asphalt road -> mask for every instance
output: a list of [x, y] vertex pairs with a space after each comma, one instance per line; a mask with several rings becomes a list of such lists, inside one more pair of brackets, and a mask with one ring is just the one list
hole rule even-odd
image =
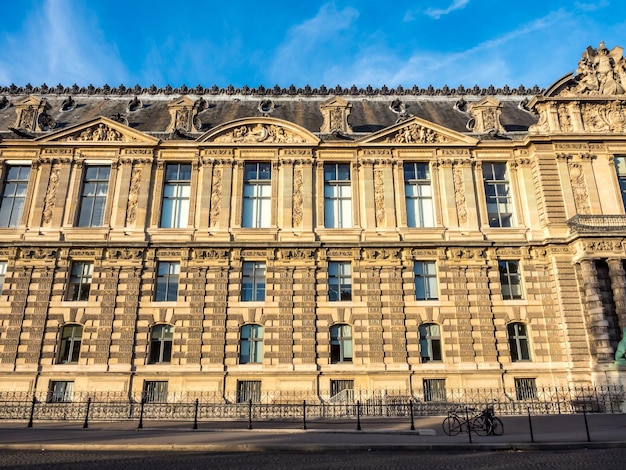
[[46, 451], [22, 451], [0, 450], [0, 468], [25, 470], [32, 469], [52, 469], [57, 470], [72, 469], [125, 470], [152, 470], [160, 468], [171, 470], [185, 470], [218, 468], [226, 470], [263, 469], [350, 469], [395, 470], [427, 468], [432, 469], [565, 469], [570, 470], [596, 468], [621, 469], [626, 461], [626, 448], [557, 451], [525, 451], [469, 452], [394, 451], [324, 452], [276, 452], [200, 453], [172, 452], [167, 453], [115, 451], [98, 452]]

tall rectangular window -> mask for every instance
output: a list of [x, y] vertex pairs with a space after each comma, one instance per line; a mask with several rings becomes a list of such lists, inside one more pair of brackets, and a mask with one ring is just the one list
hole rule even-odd
[[31, 166], [19, 166], [7, 166], [3, 186], [2, 200], [0, 204], [0, 227], [17, 227], [20, 223], [22, 217], [27, 190]]
[[81, 325], [77, 324], [71, 324], [63, 327], [61, 331], [61, 335], [59, 351], [57, 360], [59, 364], [77, 363], [79, 358], [83, 329]]
[[143, 398], [146, 403], [166, 403], [168, 398], [168, 381], [144, 381]]
[[346, 261], [334, 262], [328, 262], [328, 301], [348, 301], [352, 300], [352, 286], [351, 263]]
[[84, 301], [88, 300], [92, 281], [93, 269], [93, 263], [89, 262], [73, 262], [71, 266], [70, 277], [66, 299], [70, 301]]
[[266, 276], [266, 264], [263, 262], [249, 262], [243, 262], [241, 297], [241, 301], [265, 301]]
[[160, 228], [184, 228], [188, 225], [190, 202], [191, 168], [191, 164], [167, 164], [165, 172], [165, 179], [163, 191], [163, 198]]
[[6, 275], [7, 266], [7, 262], [5, 261], [0, 261], [0, 295], [2, 292], [4, 283]]
[[330, 380], [330, 386], [331, 402], [354, 402], [354, 380], [347, 379], [349, 380]]
[[488, 222], [490, 227], [513, 227], [513, 208], [509, 182], [505, 163], [483, 163], [482, 167], [483, 171], [484, 188], [486, 199]]
[[626, 156], [615, 157], [615, 165], [618, 179], [619, 187], [620, 192], [623, 203], [624, 208], [626, 209]]
[[263, 328], [261, 325], [253, 324], [248, 324], [240, 327], [240, 349], [239, 364], [257, 363], [261, 363], [263, 356]]
[[436, 268], [435, 262], [427, 261], [415, 261], [414, 266], [414, 276], [416, 300], [438, 300], [438, 294]]
[[423, 379], [424, 401], [446, 401], [446, 396], [445, 379]]
[[47, 399], [46, 401], [50, 403], [58, 402], [57, 403], [71, 402], [73, 398], [74, 381], [50, 381], [49, 384]]
[[536, 378], [515, 378], [514, 380], [517, 400], [531, 400], [537, 398], [537, 393]]
[[503, 300], [517, 300], [523, 298], [522, 294], [521, 275], [518, 261], [499, 261], [499, 273]]
[[518, 322], [510, 323], [507, 327], [508, 338], [511, 357], [512, 362], [523, 361], [528, 361], [531, 359], [530, 354], [529, 342], [526, 324]]
[[419, 333], [420, 355], [423, 363], [434, 361], [442, 361], [441, 334], [440, 325], [432, 323], [419, 325]]
[[271, 195], [272, 191], [271, 180], [271, 162], [264, 162], [262, 163], [245, 163], [244, 170], [243, 205], [242, 216], [242, 227], [251, 228], [263, 228], [270, 227], [271, 223]]
[[435, 223], [434, 217], [433, 198], [430, 170], [428, 163], [404, 163], [404, 170], [405, 192], [406, 203], [407, 227], [434, 227]]
[[154, 300], [157, 301], [177, 301], [178, 289], [180, 270], [180, 263], [176, 262], [159, 262], [157, 268], [156, 288]]
[[324, 224], [326, 228], [353, 228], [352, 190], [350, 176], [350, 164], [324, 164]]
[[110, 166], [102, 166], [88, 165], [84, 173], [79, 215], [78, 220], [78, 226], [83, 227], [95, 227], [102, 226], [104, 219], [104, 215], [106, 204], [110, 173]]
[[250, 402], [257, 403], [261, 401], [261, 381], [253, 380], [237, 380], [237, 392], [236, 403], [246, 403]]
[[151, 329], [150, 348], [148, 362], [150, 364], [167, 363], [171, 362], [173, 338], [173, 331], [174, 327], [171, 325], [162, 324], [158, 325], [154, 325]]
[[330, 327], [330, 351], [331, 355], [330, 360], [332, 364], [344, 362], [352, 362], [353, 358], [352, 327], [346, 324], [337, 324]]

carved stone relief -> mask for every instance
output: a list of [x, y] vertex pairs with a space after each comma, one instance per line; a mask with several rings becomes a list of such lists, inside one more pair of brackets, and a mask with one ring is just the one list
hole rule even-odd
[[385, 215], [384, 196], [384, 170], [380, 168], [376, 168], [374, 171], [374, 196], [375, 208], [376, 224], [378, 227], [382, 227], [385, 225], [385, 221], [386, 213]]
[[141, 260], [144, 254], [144, 250], [140, 248], [123, 248], [119, 249], [111, 249], [107, 250], [106, 255], [107, 259], [112, 260]]
[[270, 125], [260, 124], [252, 124], [244, 125], [223, 134], [216, 138], [214, 142], [235, 143], [301, 143], [306, 141], [302, 137], [282, 127], [272, 124]]
[[470, 105], [469, 110], [472, 117], [467, 127], [475, 133], [504, 132], [504, 129], [500, 122], [500, 117], [502, 110], [502, 103], [488, 96], [477, 103]]
[[138, 139], [125, 135], [109, 126], [103, 123], [100, 123], [66, 137], [65, 139], [61, 139], [61, 141], [92, 141], [96, 142], [100, 141], [119, 142], [134, 142]]
[[170, 114], [170, 123], [165, 131], [170, 132], [176, 130], [186, 132], [199, 132], [203, 127], [199, 114], [208, 107], [206, 100], [200, 98], [194, 102], [186, 96], [176, 99], [167, 106]]
[[417, 123], [412, 123], [400, 129], [385, 139], [385, 143], [441, 143], [450, 142], [450, 139], [434, 130]]
[[465, 225], [467, 222], [467, 206], [465, 196], [465, 191], [463, 179], [463, 168], [458, 165], [454, 165], [453, 172], [453, 177], [455, 196], [455, 201], [457, 212], [458, 217], [459, 225]]
[[578, 214], [590, 214], [590, 207], [588, 194], [584, 177], [584, 172], [580, 164], [576, 163], [571, 163], [569, 166], [571, 182], [577, 211]]
[[48, 103], [46, 99], [39, 99], [33, 96], [30, 96], [25, 99], [15, 104], [17, 117], [13, 127], [29, 131], [46, 131], [56, 127], [56, 122], [48, 112], [51, 107]]
[[352, 105], [341, 98], [337, 97], [334, 97], [324, 102], [319, 106], [324, 120], [319, 132], [326, 133], [340, 132], [347, 133], [352, 132], [351, 126], [348, 122], [348, 117], [351, 111]]
[[292, 211], [293, 227], [302, 227], [303, 221], [303, 173], [302, 169], [298, 168], [294, 170], [293, 191], [293, 207]]
[[135, 223], [136, 217], [136, 213], [138, 202], [138, 195], [141, 182], [142, 170], [140, 165], [135, 165], [132, 170], [129, 193], [126, 215], [126, 226], [129, 226]]
[[56, 196], [57, 189], [59, 181], [59, 174], [60, 170], [57, 164], [52, 167], [52, 168], [44, 201], [43, 220], [43, 224], [46, 225], [50, 223], [53, 215], [53, 210], [55, 206]]
[[558, 107], [558, 112], [560, 128], [561, 132], [573, 132], [573, 127], [572, 122], [567, 105], [561, 103]]
[[213, 178], [211, 198], [210, 215], [210, 226], [215, 227], [218, 223], [220, 212], [221, 199], [222, 187], [222, 170], [214, 167], [213, 174]]

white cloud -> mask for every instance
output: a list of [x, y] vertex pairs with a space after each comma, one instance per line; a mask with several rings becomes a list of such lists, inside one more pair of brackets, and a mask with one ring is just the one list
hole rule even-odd
[[440, 17], [448, 14], [456, 10], [464, 8], [469, 2], [469, 0], [454, 0], [448, 7], [444, 9], [440, 9], [430, 8], [425, 10], [425, 14], [435, 19], [439, 19]]
[[336, 61], [345, 45], [337, 39], [339, 35], [349, 29], [359, 15], [358, 11], [349, 7], [339, 11], [333, 3], [326, 3], [321, 7], [316, 16], [290, 28], [284, 41], [276, 49], [271, 66], [271, 70], [268, 74], [269, 78], [279, 83], [297, 82], [303, 72], [309, 75], [305, 82], [310, 83], [316, 83], [316, 79], [313, 75], [317, 73], [330, 61]]
[[[409, 86], [416, 84], [421, 87], [432, 85], [440, 87], [446, 84], [453, 88], [461, 84], [469, 88], [475, 84], [501, 86], [505, 84], [516, 86], [521, 83], [529, 85], [525, 80], [533, 80], [532, 85], [545, 78], [543, 74], [550, 73], [551, 67], [542, 65], [542, 60], [551, 60], [549, 55], [543, 55], [536, 52], [550, 42], [553, 35], [562, 36], [561, 26], [566, 29], [569, 25], [566, 12], [555, 11], [502, 35], [483, 42], [460, 52], [424, 51], [415, 52], [408, 59], [400, 57], [388, 48], [373, 47], [361, 50], [349, 67], [338, 66], [328, 70], [325, 79], [327, 83], [340, 83], [345, 86], [354, 83], [358, 86], [372, 85], [377, 86], [384, 84], [392, 88], [398, 85]], [[522, 53], [534, 55], [530, 60], [527, 55], [521, 62], [516, 55]], [[532, 60], [532, 68], [517, 65]], [[549, 80], [559, 78], [552, 76], [545, 79]]]
[[107, 44], [96, 20], [86, 15], [74, 2], [70, 3], [66, 0], [46, 0], [40, 8], [34, 9], [23, 25], [22, 30], [13, 35], [5, 34], [0, 40], [0, 47], [4, 52], [0, 62], [0, 81], [4, 84], [14, 83], [18, 85], [29, 83], [33, 85], [47, 84], [51, 86], [61, 83], [67, 87], [75, 83], [82, 85], [93, 83], [100, 86], [107, 80], [123, 80], [124, 68], [119, 59], [117, 48], [111, 44]]
[[609, 5], [609, 0], [601, 0], [597, 2], [575, 2], [575, 7], [579, 10], [585, 12], [592, 12], [605, 7]]

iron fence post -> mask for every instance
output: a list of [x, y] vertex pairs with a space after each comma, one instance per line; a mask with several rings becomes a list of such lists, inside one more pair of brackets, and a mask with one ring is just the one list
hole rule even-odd
[[250, 399], [248, 403], [248, 429], [252, 429], [252, 400]]
[[143, 397], [141, 398], [140, 409], [140, 414], [138, 426], [138, 429], [142, 429], [143, 427], [143, 418], [145, 401], [145, 397]]
[[306, 416], [306, 400], [304, 400], [303, 403], [303, 429], [306, 430], [307, 430]]
[[588, 424], [586, 410], [586, 406], [583, 402], [583, 414], [585, 426], [586, 434], [588, 443], [589, 442], [591, 442]]
[[88, 397], [87, 402], [85, 418], [83, 425], [83, 428], [86, 429], [88, 428], [88, 422], [89, 414], [91, 403], [91, 397]]
[[413, 430], [415, 430], [414, 419], [413, 400], [412, 399], [409, 401], [410, 413], [411, 425], [410, 429]]
[[471, 428], [471, 424], [469, 418], [469, 411], [467, 405], [465, 408], [466, 413], [467, 431], [468, 429], [469, 442], [472, 443]]
[[360, 413], [360, 401], [357, 401], [356, 407], [357, 413], [357, 426], [356, 430], [360, 431], [361, 430]]
[[32, 428], [33, 426], [34, 413], [35, 409], [36, 401], [36, 396], [34, 393], [33, 395], [30, 412], [29, 420], [27, 426], [28, 428]]
[[534, 443], [534, 437], [532, 424], [530, 407], [527, 407], [528, 415], [529, 428], [530, 432], [531, 443]]
[[194, 418], [193, 429], [197, 429], [198, 427], [198, 414], [199, 400], [197, 397], [195, 401]]

